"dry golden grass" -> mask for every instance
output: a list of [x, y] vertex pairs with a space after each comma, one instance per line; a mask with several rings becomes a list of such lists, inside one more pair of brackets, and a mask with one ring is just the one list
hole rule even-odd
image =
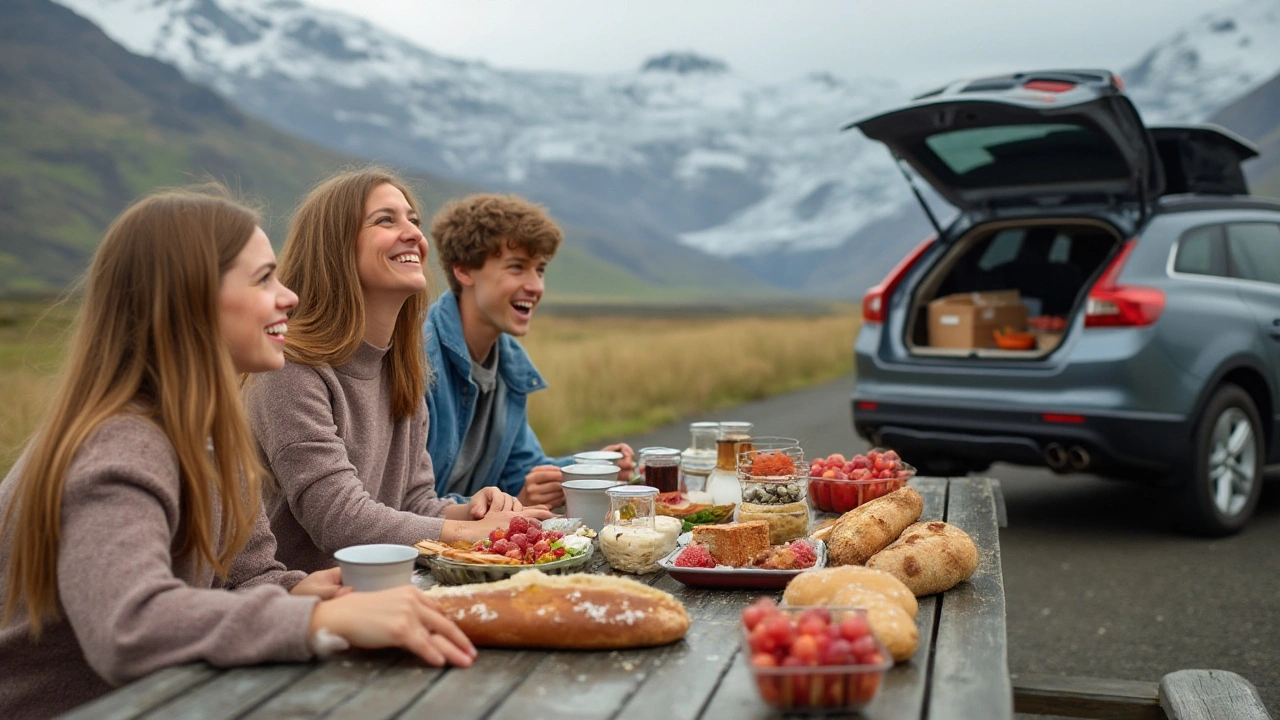
[[577, 318], [539, 317], [532, 332], [522, 342], [550, 387], [531, 396], [529, 412], [532, 427], [550, 455], [564, 453], [597, 441], [610, 441], [700, 411], [721, 408], [828, 380], [852, 371], [852, 345], [860, 320], [852, 311], [820, 317], [751, 317], [691, 319]]
[[[816, 317], [665, 318], [569, 318], [543, 315], [523, 343], [551, 387], [530, 397], [530, 421], [549, 454], [561, 454], [588, 444], [638, 432], [695, 412], [726, 407], [835, 378], [852, 370], [852, 344], [859, 318], [851, 311]], [[0, 477], [6, 472], [40, 419], [52, 393], [68, 337], [73, 308], [0, 301], [0, 396], [6, 400], [0, 419]]]
[[56, 378], [68, 339], [74, 308], [67, 305], [56, 305], [51, 308], [46, 304], [25, 302], [0, 302], [0, 398], [4, 398], [4, 409], [0, 413], [0, 478], [6, 473], [42, 416], [55, 388]]

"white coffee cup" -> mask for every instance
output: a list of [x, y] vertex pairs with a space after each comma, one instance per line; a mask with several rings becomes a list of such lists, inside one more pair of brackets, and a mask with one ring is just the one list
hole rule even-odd
[[606, 464], [619, 465], [624, 456], [621, 452], [600, 450], [601, 451], [586, 451], [577, 453], [572, 456], [576, 465], [587, 465]]
[[390, 544], [369, 544], [352, 546], [338, 550], [334, 555], [341, 569], [343, 584], [361, 592], [370, 592], [388, 589], [412, 583], [413, 564], [419, 554], [417, 549], [410, 546]]
[[589, 478], [579, 479], [566, 479], [562, 484], [566, 500], [566, 507], [568, 516], [581, 519], [584, 524], [598, 532], [603, 528], [605, 519], [610, 507], [610, 502], [606, 492], [608, 488], [623, 484], [616, 480], [616, 472], [618, 468], [614, 466], [614, 479]]

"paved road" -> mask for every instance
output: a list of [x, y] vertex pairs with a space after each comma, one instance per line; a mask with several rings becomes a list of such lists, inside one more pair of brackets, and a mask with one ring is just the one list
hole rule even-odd
[[[1186, 668], [1219, 668], [1237, 672], [1254, 683], [1274, 716], [1280, 709], [1280, 476], [1268, 480], [1258, 515], [1242, 534], [1218, 541], [1183, 537], [1170, 530], [1167, 507], [1158, 492], [1085, 475], [1058, 476], [1046, 471], [997, 464], [987, 474], [1001, 479], [1008, 511], [1008, 527], [1000, 532], [1006, 589], [1010, 672], [1157, 681], [1166, 672]], [[651, 445], [688, 446], [687, 422], [699, 420], [742, 420], [754, 422], [758, 433], [799, 438], [808, 455], [865, 451], [868, 445], [852, 433], [849, 399], [854, 384], [851, 376], [821, 386], [696, 417], [624, 440], [636, 448]]]

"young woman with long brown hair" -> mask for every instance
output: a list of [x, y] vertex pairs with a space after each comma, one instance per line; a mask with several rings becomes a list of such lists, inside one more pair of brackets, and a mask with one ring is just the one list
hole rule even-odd
[[59, 713], [163, 666], [201, 660], [220, 666], [306, 659], [334, 646], [405, 647], [432, 663], [470, 664], [475, 651], [465, 637], [412, 587], [375, 593], [342, 593], [337, 569], [308, 576], [280, 565], [259, 498], [261, 468], [241, 404], [238, 374], [281, 367], [287, 318], [298, 298], [276, 278], [274, 253], [253, 212], [215, 192], [169, 191], [143, 199], [125, 211], [108, 230], [92, 262], [64, 377], [49, 413], [0, 488], [0, 597], [4, 600], [0, 641], [0, 717], [44, 717]]
[[298, 291], [301, 304], [291, 317], [284, 370], [255, 378], [245, 388], [251, 426], [273, 480], [266, 490], [268, 513], [279, 546], [278, 557], [290, 567], [313, 571], [333, 565], [332, 552], [349, 545], [369, 543], [411, 544], [421, 539], [479, 540], [518, 513], [546, 519], [550, 512], [524, 509], [515, 498], [493, 487], [485, 488], [464, 505], [437, 497], [431, 459], [426, 450], [428, 426], [424, 389], [430, 370], [426, 365], [422, 329], [429, 300], [424, 262], [428, 251], [416, 197], [394, 173], [376, 168], [340, 173], [320, 184], [304, 199], [293, 219], [281, 258], [280, 279]]

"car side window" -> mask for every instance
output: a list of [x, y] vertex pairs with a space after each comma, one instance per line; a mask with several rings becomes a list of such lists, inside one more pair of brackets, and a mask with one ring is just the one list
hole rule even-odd
[[1228, 251], [1233, 275], [1241, 278], [1280, 285], [1280, 224], [1270, 223], [1234, 223], [1227, 226]]
[[1214, 225], [1193, 229], [1183, 234], [1179, 242], [1174, 268], [1175, 272], [1218, 276], [1228, 276], [1222, 226]]
[[1007, 229], [999, 232], [991, 240], [977, 264], [982, 271], [990, 271], [999, 266], [1012, 261], [1018, 255], [1025, 232], [1019, 229]]

